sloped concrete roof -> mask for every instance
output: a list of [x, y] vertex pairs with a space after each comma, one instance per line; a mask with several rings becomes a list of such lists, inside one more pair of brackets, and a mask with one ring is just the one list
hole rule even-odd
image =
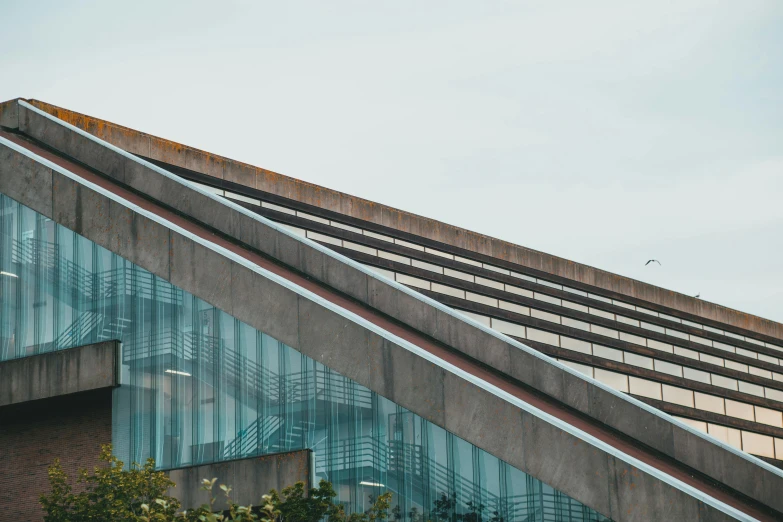
[[542, 272], [591, 285], [627, 296], [778, 338], [783, 340], [783, 327], [780, 323], [595, 268], [401, 210], [217, 155], [97, 118], [66, 109], [38, 100], [28, 100], [30, 104], [129, 152], [189, 169], [220, 179], [225, 179], [274, 194], [417, 235], [494, 258], [529, 267]]
[[[780, 511], [781, 472], [570, 370], [527, 347], [471, 321], [312, 242], [297, 237], [245, 209], [209, 195], [186, 182], [21, 102], [16, 106], [17, 133], [0, 136], [0, 190], [281, 340], [559, 489], [617, 520], [632, 520], [646, 513], [701, 517], [700, 512], [745, 518], [721, 501], [760, 518], [766, 518], [764, 504]], [[349, 329], [354, 333], [332, 343], [324, 332]], [[278, 309], [271, 322], [252, 310], [267, 309], [277, 302]], [[404, 382], [411, 372], [394, 372], [397, 367], [421, 368], [414, 381]], [[92, 225], [108, 216], [110, 234]], [[490, 437], [486, 425], [509, 423]], [[11, 113], [6, 109], [0, 116], [6, 127]], [[319, 331], [307, 332], [308, 323], [316, 324]]]

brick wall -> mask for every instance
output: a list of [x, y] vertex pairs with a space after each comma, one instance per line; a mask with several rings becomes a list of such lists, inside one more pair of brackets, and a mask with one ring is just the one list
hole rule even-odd
[[111, 389], [85, 393], [31, 402], [20, 405], [0, 408], [0, 511], [2, 520], [28, 521], [40, 521], [44, 517], [37, 499], [41, 493], [48, 491], [47, 469], [54, 459], [59, 457], [68, 476], [75, 479], [79, 468], [91, 469], [97, 464], [101, 444], [111, 443]]

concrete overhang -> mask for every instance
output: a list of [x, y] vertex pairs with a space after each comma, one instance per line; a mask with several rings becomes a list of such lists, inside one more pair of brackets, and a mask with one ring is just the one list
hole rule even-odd
[[110, 389], [119, 385], [118, 380], [119, 343], [115, 341], [107, 341], [60, 351], [51, 352], [0, 362], [0, 407], [22, 404], [27, 402], [104, 389]]

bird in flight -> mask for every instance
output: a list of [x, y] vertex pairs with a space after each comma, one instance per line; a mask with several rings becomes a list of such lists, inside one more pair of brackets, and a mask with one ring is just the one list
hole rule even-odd
[[660, 265], [661, 265], [660, 261], [659, 261], [655, 259], [649, 259], [645, 264], [645, 266], [649, 265], [649, 264], [654, 262], [659, 264]]

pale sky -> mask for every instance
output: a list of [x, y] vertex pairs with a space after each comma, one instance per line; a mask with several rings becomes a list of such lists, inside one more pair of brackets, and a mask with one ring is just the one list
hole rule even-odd
[[[16, 97], [36, 98], [292, 176], [533, 248], [775, 320], [783, 317], [783, 1], [602, 1], [368, 1], [74, 2], [0, 1], [0, 101]], [[650, 258], [660, 259], [662, 265], [643, 266]]]

